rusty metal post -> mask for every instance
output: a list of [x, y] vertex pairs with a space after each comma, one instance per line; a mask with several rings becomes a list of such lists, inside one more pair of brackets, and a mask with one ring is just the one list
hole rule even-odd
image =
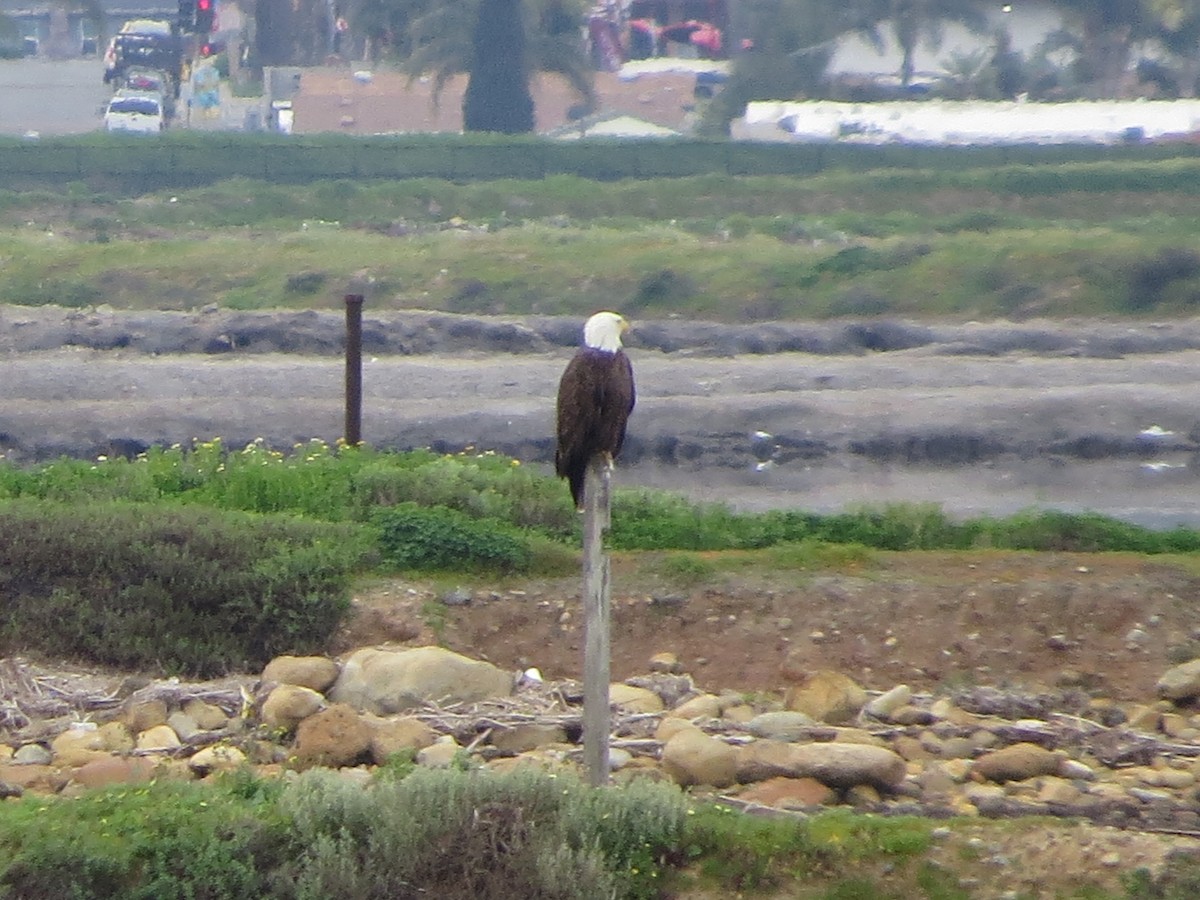
[[362, 377], [362, 316], [363, 294], [347, 294], [344, 298], [346, 310], [345, 392], [345, 412], [344, 440], [347, 446], [357, 446], [361, 441]]

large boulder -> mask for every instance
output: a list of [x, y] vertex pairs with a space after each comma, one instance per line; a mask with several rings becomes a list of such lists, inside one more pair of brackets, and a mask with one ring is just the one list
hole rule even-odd
[[337, 704], [304, 719], [297, 729], [294, 752], [294, 763], [301, 769], [316, 766], [335, 768], [354, 765], [366, 758], [370, 750], [373, 734], [371, 727], [357, 712], [347, 705]]
[[726, 787], [735, 783], [737, 774], [737, 752], [735, 748], [693, 727], [681, 730], [666, 742], [662, 751], [662, 767], [674, 781], [681, 786], [706, 785], [718, 788]]
[[1039, 776], [1058, 774], [1063, 755], [1029, 742], [1020, 742], [982, 756], [975, 760], [971, 770], [975, 775], [992, 782], [1022, 781]]
[[845, 789], [861, 785], [867, 785], [883, 790], [893, 790], [904, 781], [907, 771], [905, 761], [890, 749], [870, 745], [834, 742], [836, 743], [816, 743], [793, 746], [790, 755], [791, 777], [812, 777], [834, 789]]
[[1159, 698], [1170, 700], [1186, 700], [1200, 695], [1200, 659], [1194, 659], [1167, 670], [1159, 679], [1156, 685], [1156, 693]]
[[443, 648], [430, 646], [408, 649], [363, 648], [353, 652], [345, 661], [338, 677], [328, 695], [333, 702], [347, 704], [359, 710], [384, 716], [412, 710], [427, 702], [447, 703], [472, 702], [511, 694], [515, 683], [513, 675], [487, 662], [474, 660]]
[[338, 664], [328, 657], [316, 656], [298, 656], [284, 655], [272, 659], [263, 670], [260, 680], [265, 684], [288, 684], [302, 686], [318, 692], [324, 692], [334, 683], [338, 674]]
[[848, 676], [835, 671], [822, 670], [807, 675], [788, 688], [784, 700], [786, 710], [804, 713], [815, 720], [829, 724], [845, 724], [852, 721], [867, 702], [867, 695], [864, 689]]

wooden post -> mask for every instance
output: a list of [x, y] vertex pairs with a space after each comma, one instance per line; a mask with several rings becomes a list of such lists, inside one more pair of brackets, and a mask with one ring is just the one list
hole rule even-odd
[[609, 779], [610, 695], [610, 563], [603, 546], [604, 536], [610, 525], [610, 495], [611, 469], [599, 454], [590, 461], [585, 477], [584, 493], [583, 550], [583, 598], [585, 617], [584, 706], [583, 720], [584, 760], [592, 786], [606, 785]]
[[344, 440], [347, 446], [357, 446], [361, 441], [362, 361], [362, 309], [364, 297], [360, 294], [347, 294], [344, 298], [346, 310], [345, 389], [345, 410]]

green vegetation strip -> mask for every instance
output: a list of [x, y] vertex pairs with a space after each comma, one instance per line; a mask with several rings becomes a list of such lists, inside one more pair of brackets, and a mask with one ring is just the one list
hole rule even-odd
[[[27, 469], [0, 462], [0, 653], [35, 651], [107, 665], [207, 675], [257, 669], [279, 653], [317, 652], [331, 639], [348, 609], [350, 581], [357, 574], [409, 571], [490, 574], [566, 575], [576, 571], [579, 521], [563, 483], [495, 453], [444, 455], [427, 452], [394, 453], [309, 442], [286, 454], [255, 442], [235, 453], [210, 440], [190, 448], [155, 448], [133, 459], [61, 460]], [[1159, 532], [1093, 514], [1031, 511], [1004, 519], [951, 520], [935, 505], [903, 505], [826, 515], [791, 510], [746, 514], [660, 492], [621, 489], [615, 494], [611, 546], [618, 551], [759, 551], [762, 565], [798, 569], [858, 566], [874, 551], [947, 550], [1121, 551], [1183, 554], [1200, 550], [1200, 531], [1182, 528]], [[714, 561], [678, 554], [661, 561], [664, 576], [677, 584], [696, 583], [716, 571]]]
[[[837, 810], [806, 817], [760, 818], [688, 799], [675, 786], [641, 779], [620, 787], [590, 789], [573, 776], [526, 769], [507, 774], [459, 769], [440, 771], [413, 768], [410, 757], [396, 758], [365, 784], [329, 770], [311, 770], [290, 781], [260, 778], [247, 769], [204, 783], [165, 781], [113, 787], [61, 798], [32, 796], [0, 805], [0, 897], [126, 898], [199, 897], [210, 898], [398, 898], [433, 896], [455, 900], [593, 900], [598, 897], [651, 900], [699, 892], [704, 896], [779, 895], [833, 898], [968, 898], [951, 868], [929, 861], [935, 822], [912, 817], [884, 818]], [[1195, 856], [1181, 856], [1156, 877], [1141, 868], [1121, 873], [1124, 887], [1117, 895], [1088, 887], [1088, 873], [1080, 873], [1080, 896], [1179, 899], [1194, 897], [1200, 871]]]
[[8, 304], [158, 308], [300, 309], [335, 306], [350, 283], [371, 283], [371, 303], [382, 309], [431, 309], [470, 314], [580, 315], [612, 305], [637, 318], [686, 317], [736, 322], [877, 315], [973, 317], [1194, 315], [1200, 296], [1200, 253], [1195, 248], [1200, 160], [1189, 156], [1161, 159], [1147, 153], [1134, 157], [1046, 164], [827, 170], [811, 175], [700, 174], [686, 177], [621, 179], [600, 184], [581, 175], [486, 180], [334, 178], [283, 186], [245, 177], [198, 187], [98, 189], [66, 178], [51, 188], [0, 191], [0, 292]]

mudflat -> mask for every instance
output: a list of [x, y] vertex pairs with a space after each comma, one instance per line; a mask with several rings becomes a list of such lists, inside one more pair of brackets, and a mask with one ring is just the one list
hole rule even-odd
[[[1102, 512], [1156, 526], [1200, 523], [1200, 486], [1193, 463], [1200, 435], [1194, 386], [1200, 383], [1200, 325], [1191, 320], [1174, 323], [770, 323], [754, 326], [662, 322], [640, 323], [629, 347], [640, 391], [617, 484], [663, 487], [752, 510], [793, 505], [823, 510], [891, 502], [933, 502], [956, 514], [1008, 513], [1035, 505]], [[343, 322], [337, 313], [131, 313], [0, 307], [0, 450], [16, 461], [108, 454], [220, 437], [232, 448], [260, 438], [282, 450], [315, 437], [332, 443], [344, 434]], [[488, 320], [438, 314], [393, 312], [369, 315], [364, 324], [362, 439], [376, 447], [495, 450], [550, 469], [555, 387], [573, 348], [578, 322], [548, 318]]]

